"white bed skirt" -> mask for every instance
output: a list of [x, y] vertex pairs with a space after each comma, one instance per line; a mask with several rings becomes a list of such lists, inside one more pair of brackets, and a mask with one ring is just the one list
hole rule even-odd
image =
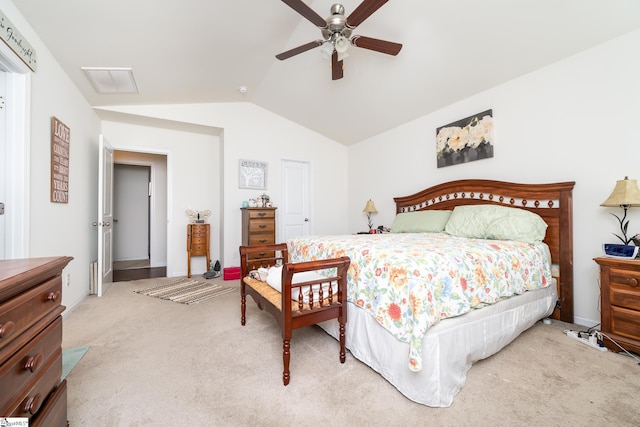
[[[352, 303], [348, 303], [348, 320], [346, 326], [346, 346], [354, 356], [378, 372], [408, 398], [418, 403], [434, 407], [448, 407], [465, 384], [467, 372], [475, 362], [493, 355], [510, 343], [521, 333], [552, 313], [557, 299], [555, 282], [551, 286], [514, 297], [458, 317], [442, 320], [427, 332], [423, 346], [423, 370], [414, 373], [408, 369], [409, 344], [400, 341], [380, 326], [372, 316]], [[334, 320], [318, 324], [336, 340], [338, 336], [338, 323]]]

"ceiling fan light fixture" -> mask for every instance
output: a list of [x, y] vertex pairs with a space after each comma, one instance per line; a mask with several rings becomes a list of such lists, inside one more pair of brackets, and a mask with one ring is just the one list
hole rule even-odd
[[330, 60], [333, 54], [334, 48], [333, 44], [330, 42], [325, 42], [322, 47], [321, 49], [321, 53], [325, 59]]
[[341, 61], [350, 55], [346, 52], [338, 52], [338, 61]]
[[334, 45], [335, 43], [335, 48], [338, 53], [345, 53], [347, 50], [349, 46], [349, 41], [346, 37], [342, 36], [340, 36], [335, 39]]

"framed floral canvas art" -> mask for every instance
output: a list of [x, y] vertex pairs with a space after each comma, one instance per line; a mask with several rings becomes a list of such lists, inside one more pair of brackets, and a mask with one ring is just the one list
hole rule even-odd
[[493, 123], [492, 110], [488, 110], [454, 122], [436, 129], [436, 139], [437, 167], [439, 168], [493, 157]]

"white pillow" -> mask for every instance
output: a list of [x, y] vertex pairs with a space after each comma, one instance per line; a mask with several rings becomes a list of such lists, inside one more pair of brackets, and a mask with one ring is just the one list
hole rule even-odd
[[[282, 292], [282, 270], [283, 266], [275, 266], [269, 268], [266, 283], [279, 292]], [[293, 274], [292, 284], [296, 284], [309, 281], [327, 279], [327, 277], [313, 271], [306, 271]], [[308, 295], [309, 291], [309, 286], [299, 288], [293, 288], [291, 297], [293, 301], [298, 301], [298, 296], [301, 288], [303, 292], [303, 302], [308, 305], [309, 299]], [[313, 300], [315, 304], [319, 301], [319, 293], [320, 285], [316, 284], [312, 286], [313, 290]], [[323, 298], [327, 298], [329, 295], [329, 282], [322, 283]], [[331, 286], [334, 297], [337, 297], [337, 283], [334, 281]]]

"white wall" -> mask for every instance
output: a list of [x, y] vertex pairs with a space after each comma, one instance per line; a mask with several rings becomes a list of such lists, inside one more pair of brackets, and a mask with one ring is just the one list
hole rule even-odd
[[[97, 141], [100, 130], [100, 120], [54, 59], [41, 40], [9, 0], [0, 0], [0, 8], [17, 29], [33, 47], [37, 54], [38, 67], [31, 79], [30, 156], [30, 178], [29, 195], [30, 215], [29, 226], [30, 230], [29, 257], [70, 256], [74, 259], [65, 270], [69, 280], [69, 286], [64, 286], [62, 303], [70, 308], [89, 293], [89, 263], [97, 257], [97, 234], [92, 225], [97, 215], [97, 199], [94, 192], [97, 187]], [[65, 204], [50, 203], [51, 142], [51, 116], [56, 117], [68, 126], [71, 132], [69, 182], [69, 202]]]
[[[115, 112], [223, 129], [222, 142], [223, 195], [221, 220], [224, 226], [220, 233], [223, 246], [221, 260], [223, 266], [239, 265], [238, 248], [241, 242], [241, 206], [243, 201], [257, 196], [263, 192], [238, 188], [238, 163], [240, 159], [260, 160], [268, 162], [267, 192], [276, 208], [281, 200], [281, 160], [286, 159], [310, 162], [312, 179], [312, 232], [319, 234], [337, 234], [347, 232], [347, 148], [331, 140], [292, 122], [249, 103], [231, 103], [227, 104], [204, 104], [107, 107], [103, 109]], [[193, 165], [174, 165], [173, 191], [174, 197], [173, 241], [169, 241], [170, 247], [168, 265], [178, 265], [181, 259], [186, 259], [182, 223], [186, 218], [183, 212], [186, 204], [196, 205], [197, 199], [193, 196], [178, 201], [176, 194], [183, 191], [189, 194], [188, 186], [204, 189], [207, 182], [199, 181], [193, 174], [197, 172]], [[174, 139], [166, 142], [174, 154], [179, 151], [190, 152], [192, 158], [198, 155], [187, 140]], [[105, 132], [113, 145], [118, 145], [122, 138], [131, 138], [127, 131], [115, 136], [113, 132], [115, 124], [105, 124]], [[158, 147], [158, 141], [138, 133], [137, 138], [146, 140], [149, 147]], [[175, 274], [183, 272], [177, 266], [170, 274]], [[191, 170], [182, 171], [183, 166]]]
[[[366, 216], [361, 212], [368, 197], [373, 199], [379, 212], [374, 218], [375, 225], [392, 223], [395, 211], [393, 197], [408, 195], [435, 184], [455, 179], [474, 178], [497, 179], [524, 183], [574, 181], [574, 305], [575, 321], [591, 326], [599, 322], [599, 271], [592, 258], [601, 255], [601, 243], [616, 241], [611, 233], [620, 231], [619, 224], [609, 213], [621, 214], [623, 210], [599, 207], [612, 191], [616, 181], [627, 175], [632, 179], [640, 179], [640, 142], [636, 128], [640, 110], [640, 62], [635, 52], [640, 51], [640, 30], [627, 35], [449, 106], [351, 147], [349, 151], [349, 231], [358, 231], [366, 225]], [[494, 158], [438, 169], [436, 165], [435, 144], [435, 128], [482, 111], [493, 108], [495, 128]], [[629, 234], [640, 233], [640, 208], [631, 208]]]

